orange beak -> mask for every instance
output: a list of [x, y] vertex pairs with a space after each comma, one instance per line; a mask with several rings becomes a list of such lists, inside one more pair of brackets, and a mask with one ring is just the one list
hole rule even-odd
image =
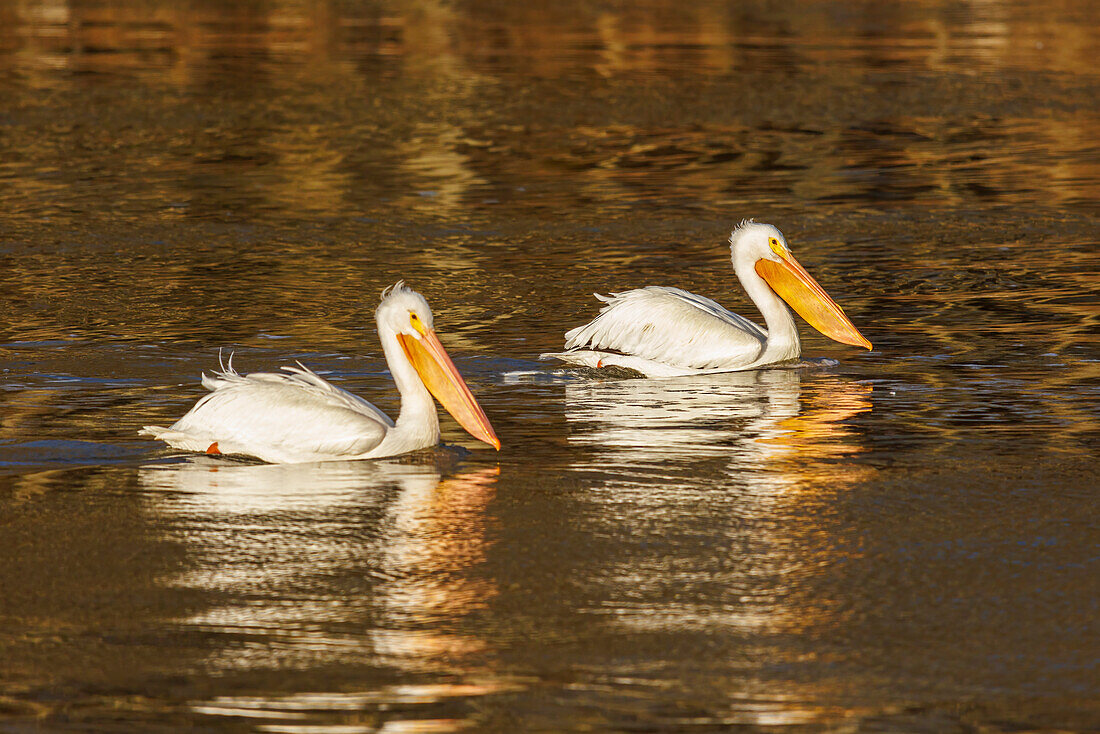
[[812, 326], [827, 337], [842, 343], [872, 349], [871, 343], [858, 331], [839, 306], [789, 252], [779, 253], [782, 259], [779, 263], [764, 258], [756, 262], [755, 269], [774, 291]]
[[433, 330], [424, 328], [420, 340], [404, 334], [397, 334], [398, 340], [410, 361], [431, 393], [462, 427], [474, 437], [499, 449], [501, 444], [486, 416], [474, 397]]

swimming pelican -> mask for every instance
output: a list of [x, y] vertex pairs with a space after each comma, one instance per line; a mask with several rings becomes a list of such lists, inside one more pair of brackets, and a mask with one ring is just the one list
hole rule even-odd
[[433, 395], [470, 434], [500, 450], [500, 443], [487, 418], [438, 339], [433, 327], [433, 315], [424, 297], [399, 282], [384, 292], [376, 313], [378, 331], [388, 365], [401, 397], [401, 409], [396, 423], [371, 403], [335, 386], [303, 366], [282, 368], [290, 374], [270, 373], [237, 374], [231, 363], [201, 383], [212, 392], [200, 399], [190, 411], [169, 428], [146, 426], [140, 433], [165, 441], [174, 448], [216, 454], [248, 455], [272, 463], [292, 463], [388, 457], [436, 445], [441, 437]]
[[871, 349], [873, 345], [862, 336], [840, 308], [794, 258], [782, 233], [774, 226], [745, 219], [732, 233], [729, 239], [734, 270], [740, 282], [765, 319], [767, 330], [711, 300], [673, 287], [652, 286], [596, 297], [606, 304], [592, 322], [566, 332], [565, 352], [541, 355], [592, 368], [615, 366], [632, 369], [652, 378], [747, 370], [796, 359], [801, 355], [800, 342], [790, 306], [821, 333], [839, 342]]

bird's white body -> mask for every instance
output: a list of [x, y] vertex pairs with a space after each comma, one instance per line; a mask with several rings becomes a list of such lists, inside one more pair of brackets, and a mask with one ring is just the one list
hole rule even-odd
[[[433, 383], [444, 378], [457, 381], [454, 388], [459, 404], [468, 401], [456, 414], [449, 392], [439, 399], [474, 436], [491, 443], [497, 441], [490, 426], [433, 333], [431, 311], [422, 297], [399, 283], [385, 294], [377, 312], [379, 334], [390, 371], [401, 396], [401, 409], [396, 422], [369, 402], [335, 386], [303, 366], [283, 368], [287, 373], [254, 373], [243, 377], [232, 368], [232, 360], [212, 377], [202, 376], [202, 384], [212, 392], [199, 400], [190, 411], [169, 428], [146, 426], [142, 433], [164, 441], [175, 448], [215, 454], [249, 455], [271, 463], [294, 463], [388, 457], [436, 445], [440, 439], [439, 421], [432, 393], [410, 358], [409, 340], [420, 340], [430, 347], [433, 340], [442, 354], [442, 377], [428, 376]], [[409, 314], [419, 314], [413, 320], [418, 328], [409, 327]], [[474, 431], [466, 422], [474, 417]]]
[[728, 310], [712, 300], [677, 288], [652, 286], [596, 297], [606, 304], [595, 319], [566, 333], [565, 352], [542, 355], [590, 368], [621, 367], [635, 370], [653, 378], [748, 370], [798, 359], [802, 349], [791, 309], [757, 270], [761, 259], [796, 269], [809, 280], [801, 282], [803, 287], [814, 286], [831, 305], [840, 310], [794, 260], [780, 231], [771, 225], [745, 221], [730, 236], [732, 265], [743, 287], [764, 317], [766, 328]]

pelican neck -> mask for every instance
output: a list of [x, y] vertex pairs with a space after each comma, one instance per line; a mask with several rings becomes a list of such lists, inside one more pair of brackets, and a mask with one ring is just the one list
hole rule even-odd
[[764, 363], [796, 358], [800, 355], [800, 341], [791, 309], [755, 270], [755, 262], [748, 258], [734, 260], [734, 270], [746, 293], [760, 312], [766, 324], [767, 336], [764, 352], [757, 361]]

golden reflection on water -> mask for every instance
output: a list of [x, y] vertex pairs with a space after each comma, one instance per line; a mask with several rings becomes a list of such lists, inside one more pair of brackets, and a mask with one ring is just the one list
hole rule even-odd
[[657, 466], [692, 462], [717, 457], [731, 457], [730, 471], [789, 470], [793, 465], [804, 466], [832, 456], [851, 455], [863, 450], [849, 438], [852, 430], [843, 422], [871, 409], [871, 385], [818, 376], [811, 384], [813, 393], [803, 401], [802, 369], [773, 369], [690, 378], [663, 380], [637, 379], [573, 382], [566, 384], [566, 419], [574, 428], [569, 441], [600, 448], [599, 464]]
[[[838, 203], [869, 196], [880, 201], [920, 201], [950, 206], [1012, 199], [1082, 205], [1095, 195], [1094, 111], [953, 114], [945, 118], [923, 104], [885, 111], [872, 120], [822, 119], [822, 105], [850, 106], [878, 96], [877, 75], [893, 69], [971, 75], [975, 67], [1011, 71], [1021, 64], [1055, 74], [1085, 68], [1098, 51], [1086, 3], [1060, 2], [1058, 12], [1037, 13], [1031, 5], [973, 2], [957, 17], [928, 2], [834, 14], [819, 8], [790, 16], [763, 7], [734, 12], [721, 3], [665, 7], [649, 4], [592, 12], [535, 5], [468, 4], [397, 0], [379, 5], [295, 4], [198, 5], [60, 2], [0, 3], [0, 49], [9, 49], [8, 65], [44, 85], [77, 91], [98, 84], [74, 72], [130, 75], [195, 97], [140, 99], [89, 131], [80, 119], [50, 119], [48, 131], [12, 126], [9, 181], [0, 198], [10, 210], [79, 220], [95, 185], [112, 187], [121, 209], [169, 220], [192, 216], [381, 216], [395, 209], [445, 221], [508, 204], [526, 212], [589, 210], [605, 219], [631, 200], [656, 206], [729, 209], [799, 200]], [[729, 84], [731, 76], [742, 84], [701, 89], [658, 103], [637, 90], [617, 87], [639, 77], [680, 86], [683, 77]], [[602, 114], [621, 97], [653, 106], [661, 124], [636, 124]], [[513, 84], [517, 76], [537, 80], [564, 78], [545, 110]], [[588, 104], [570, 76], [592, 72], [611, 84]], [[782, 92], [788, 103], [774, 104], [763, 91], [773, 80], [759, 75], [784, 74], [795, 86]], [[817, 98], [817, 74], [828, 80], [840, 103]], [[991, 150], [990, 139], [1007, 141], [1011, 161]], [[733, 94], [744, 102], [717, 109], [715, 98]], [[548, 186], [554, 186], [553, 198], [526, 192]]]
[[[869, 676], [892, 680], [891, 701], [928, 682], [874, 661], [897, 637], [917, 645], [904, 603], [871, 644], [845, 613], [881, 591], [878, 578], [825, 579], [863, 548], [838, 513], [874, 515], [876, 500], [852, 507], [842, 501], [889, 461], [934, 469], [978, 446], [987, 465], [1023, 445], [1075, 454], [1095, 435], [1091, 382], [1093, 211], [1100, 178], [1092, 88], [1097, 3], [1084, 0], [786, 6], [778, 3], [499, 3], [390, 0], [374, 3], [197, 3], [0, 0], [0, 204], [11, 230], [0, 244], [1, 355], [17, 374], [57, 373], [4, 395], [0, 440], [33, 463], [78, 452], [70, 442], [36, 448], [37, 439], [83, 439], [88, 464], [152, 449], [132, 436], [150, 412], [175, 417], [220, 345], [253, 349], [241, 366], [315, 350], [328, 363], [378, 349], [370, 317], [380, 288], [406, 276], [431, 299], [444, 341], [459, 359], [476, 354], [494, 375], [559, 344], [562, 332], [592, 310], [586, 292], [664, 282], [719, 296], [731, 283], [721, 232], [742, 216], [783, 214], [815, 274], [882, 334], [881, 350], [850, 365], [870, 381], [898, 387], [898, 397], [845, 377], [786, 369], [682, 381], [569, 381], [563, 390], [570, 452], [558, 455], [558, 387], [525, 393], [548, 403], [536, 410], [492, 381], [486, 406], [530, 431], [538, 460], [571, 467], [562, 505], [586, 540], [621, 539], [607, 555], [579, 561], [577, 580], [599, 603], [565, 593], [557, 602], [641, 645], [650, 632], [679, 640], [713, 630], [747, 650], [705, 683], [729, 692], [729, 724], [795, 724], [854, 715], [811, 705], [845, 698], [831, 684], [830, 654], [867, 655]], [[157, 616], [198, 637], [204, 676], [344, 665], [339, 684], [291, 694], [230, 695], [193, 702], [195, 712], [249, 718], [268, 731], [314, 731], [336, 711], [345, 730], [458, 730], [470, 722], [455, 714], [403, 720], [401, 706], [449, 705], [523, 685], [494, 671], [498, 642], [476, 622], [506, 608], [507, 588], [486, 570], [497, 472], [382, 463], [297, 468], [195, 461], [140, 470], [154, 529], [187, 553], [163, 585], [202, 603]], [[29, 509], [71, 477], [39, 470], [13, 479], [15, 503]], [[817, 691], [753, 680], [760, 660], [805, 676], [828, 668]], [[98, 573], [57, 588], [130, 599], [126, 577], [104, 586]], [[947, 679], [982, 679], [986, 671], [947, 659]], [[560, 671], [534, 656], [520, 662], [555, 687]], [[61, 618], [94, 647], [100, 634], [76, 613]], [[644, 662], [663, 669], [681, 664], [680, 650], [660, 650]], [[374, 688], [354, 677], [361, 667], [386, 669]], [[936, 528], [911, 536], [935, 559]], [[133, 383], [108, 390], [94, 378], [122, 374]], [[71, 376], [93, 379], [72, 395], [57, 387]], [[623, 660], [612, 655], [601, 670], [618, 677]], [[905, 559], [870, 569], [903, 574]], [[961, 534], [987, 529], [955, 516]], [[549, 631], [568, 642], [580, 635], [574, 627]], [[87, 484], [104, 496], [113, 474]]]
[[593, 12], [544, 5], [476, 3], [461, 6], [429, 0], [401, 0], [355, 7], [328, 2], [315, 4], [178, 5], [157, 3], [98, 3], [47, 0], [0, 5], [7, 30], [6, 47], [15, 50], [22, 65], [32, 68], [96, 70], [135, 68], [171, 69], [173, 77], [184, 82], [203, 77], [199, 70], [227, 48], [266, 52], [273, 60], [306, 59], [330, 74], [355, 67], [347, 60], [374, 57], [410, 58], [420, 71], [452, 73], [458, 67], [479, 69], [491, 61], [531, 65], [524, 71], [549, 76], [568, 72], [589, 55], [603, 75], [643, 72], [667, 72], [689, 64], [702, 72], [721, 73], [764, 63], [775, 65], [825, 61], [872, 67], [913, 59], [933, 69], [978, 63], [995, 68], [1025, 64], [1061, 71], [1076, 70], [1091, 59], [1098, 43], [1088, 24], [1087, 3], [1065, 2], [1032, 6], [1026, 3], [968, 2], [968, 13], [941, 14], [933, 2], [859, 9], [845, 15], [818, 8], [790, 16], [755, 7], [732, 13], [724, 3], [705, 2], [686, 7], [649, 3]]
[[[815, 579], [846, 557], [828, 541], [835, 533], [830, 520], [839, 496], [873, 472], [852, 459], [867, 451], [851, 421], [873, 410], [871, 385], [798, 369], [777, 369], [698, 378], [580, 382], [566, 385], [566, 413], [572, 443], [589, 448], [589, 462], [577, 468], [601, 471], [586, 498], [591, 512], [629, 537], [638, 534], [657, 546], [656, 556], [616, 558], [591, 573], [604, 577], [613, 597], [591, 612], [632, 633], [729, 630], [740, 635], [765, 658], [782, 658], [789, 650], [767, 650], [768, 637], [813, 633], [843, 622], [835, 611], [809, 597]], [[821, 688], [757, 681], [752, 673], [727, 679], [732, 706], [729, 722], [772, 726], [831, 720], [838, 712], [817, 705]], [[714, 537], [712, 555], [685, 557], [677, 547], [677, 534], [685, 533], [685, 545], [692, 545], [693, 527], [701, 515], [711, 521], [703, 532]]]
[[385, 550], [379, 572], [385, 580], [376, 596], [385, 618], [417, 625], [414, 630], [395, 623], [377, 631], [376, 652], [383, 661], [408, 670], [433, 671], [469, 662], [490, 652], [488, 642], [449, 629], [456, 618], [485, 608], [498, 592], [493, 578], [476, 578], [467, 572], [485, 563], [487, 542], [484, 510], [493, 497], [499, 469], [495, 467], [467, 473], [444, 480], [436, 486], [419, 485], [399, 494], [386, 521]]
[[[858, 416], [872, 411], [872, 388], [870, 384], [837, 380], [821, 380], [814, 383], [811, 390], [801, 397], [799, 413], [780, 420], [777, 433], [758, 439], [783, 449], [782, 453], [771, 456], [772, 460], [782, 465], [784, 473], [798, 479], [792, 484], [812, 489], [816, 482], [827, 481], [831, 483], [853, 481], [859, 478], [858, 471], [850, 464], [843, 466], [823, 466], [822, 462], [852, 458], [865, 451], [855, 436], [854, 431], [846, 422]], [[851, 475], [839, 476], [840, 471], [857, 472]]]
[[[743, 67], [761, 58], [780, 64], [785, 53], [800, 62], [838, 59], [847, 49], [854, 62], [885, 64], [892, 60], [915, 57], [932, 68], [976, 62], [996, 68], [1028, 63], [1065, 71], [1076, 69], [1091, 58], [1097, 45], [1088, 23], [1087, 5], [1066, 1], [1039, 6], [975, 0], [965, 3], [966, 12], [944, 13], [933, 3], [855, 8], [849, 13], [831, 13], [825, 6], [789, 16], [752, 7], [733, 13], [724, 3], [704, 2], [685, 7], [647, 3], [585, 13], [567, 5], [478, 3], [459, 6], [430, 0], [399, 0], [353, 7], [332, 2], [217, 6], [48, 0], [3, 4], [0, 11], [23, 63], [30, 67], [98, 69], [143, 66], [185, 69], [229, 46], [267, 52], [274, 58], [306, 57], [321, 65], [343, 57], [415, 56], [418, 66], [435, 69], [521, 55], [541, 74], [569, 72], [575, 56], [594, 49], [602, 74], [668, 70], [689, 62], [714, 73]], [[874, 32], [889, 22], [897, 37], [881, 40]]]
[[400, 205], [415, 211], [428, 212], [446, 216], [456, 216], [465, 206], [467, 193], [473, 188], [486, 184], [486, 180], [470, 169], [468, 157], [457, 149], [466, 137], [461, 129], [453, 125], [420, 123], [415, 126], [412, 137], [400, 144], [402, 166], [414, 188], [421, 189], [405, 197]]
[[[181, 627], [225, 635], [226, 645], [203, 661], [206, 671], [301, 669], [337, 662], [393, 669], [406, 676], [443, 675], [442, 681], [390, 684], [366, 691], [302, 692], [287, 696], [227, 696], [192, 704], [198, 713], [269, 720], [262, 728], [269, 731], [309, 731], [316, 715], [348, 712], [346, 716], [386, 720], [386, 730], [401, 730], [401, 716], [378, 713], [389, 705], [432, 704], [514, 689], [517, 683], [492, 674], [490, 642], [463, 629], [462, 618], [484, 607], [497, 593], [493, 578], [477, 574], [488, 545], [485, 510], [493, 497], [499, 469], [492, 467], [444, 477], [436, 466], [385, 462], [335, 462], [312, 465], [267, 465], [241, 464], [199, 457], [185, 463], [143, 468], [138, 475], [154, 517], [188, 547], [187, 569], [164, 584], [205, 592], [213, 599], [232, 599], [176, 621]], [[434, 731], [457, 731], [469, 725], [462, 719], [423, 720]]]

